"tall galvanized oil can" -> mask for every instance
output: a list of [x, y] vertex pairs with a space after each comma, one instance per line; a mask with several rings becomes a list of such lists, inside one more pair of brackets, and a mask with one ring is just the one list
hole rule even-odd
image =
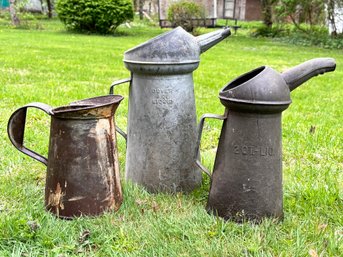
[[[226, 28], [197, 37], [195, 37], [178, 27], [125, 52], [124, 61], [126, 68], [131, 71], [131, 78], [126, 81], [130, 81], [127, 139], [126, 168], [126, 179], [143, 186], [150, 192], [166, 192], [191, 191], [201, 184], [201, 173], [194, 163], [197, 135], [196, 114], [193, 77], [192, 72], [199, 66], [200, 54], [230, 35], [230, 30]], [[113, 93], [113, 87], [124, 82], [125, 80], [113, 83], [109, 93]]]

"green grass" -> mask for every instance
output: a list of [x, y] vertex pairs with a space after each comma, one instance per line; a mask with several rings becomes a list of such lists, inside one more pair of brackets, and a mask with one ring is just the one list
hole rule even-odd
[[[260, 38], [249, 38], [243, 30], [234, 35], [202, 55], [200, 67], [194, 72], [195, 91], [198, 118], [204, 113], [224, 113], [224, 108], [218, 100], [218, 92], [226, 83], [243, 73], [265, 64], [280, 71], [312, 58], [321, 57], [334, 57], [338, 64], [335, 72], [314, 78], [291, 93], [293, 103], [283, 114], [283, 146], [284, 206], [285, 218], [282, 223], [267, 219], [260, 224], [226, 222], [207, 214], [204, 208], [209, 190], [209, 180], [205, 175], [202, 187], [187, 195], [149, 194], [143, 189], [123, 181], [124, 202], [118, 213], [109, 213], [97, 218], [81, 218], [70, 221], [56, 219], [44, 210], [44, 188], [46, 167], [17, 151], [9, 142], [6, 131], [7, 121], [14, 110], [30, 102], [40, 101], [56, 107], [80, 99], [107, 94], [110, 82], [130, 76], [122, 62], [124, 51], [165, 31], [158, 28], [135, 23], [130, 30], [123, 25], [115, 36], [84, 35], [67, 33], [59, 22], [39, 20], [39, 30], [10, 28], [5, 21], [0, 21], [0, 70], [0, 141], [0, 256], [310, 256], [316, 253], [320, 256], [341, 256], [343, 252], [343, 152], [343, 58], [342, 51], [289, 45]], [[40, 111], [30, 111], [28, 119], [26, 135], [27, 146], [42, 154], [47, 155], [49, 117]], [[206, 125], [202, 142], [202, 153], [204, 162], [208, 169], [212, 167], [221, 125], [221, 121], [209, 121]], [[123, 85], [116, 88], [116, 93], [125, 97], [116, 114], [117, 123], [121, 127], [126, 128], [128, 86]], [[119, 137], [120, 165], [124, 178], [125, 141]], [[315, 126], [315, 133], [309, 133], [311, 126]]]

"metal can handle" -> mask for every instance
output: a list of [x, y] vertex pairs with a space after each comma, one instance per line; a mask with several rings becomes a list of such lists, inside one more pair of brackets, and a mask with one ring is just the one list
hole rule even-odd
[[29, 149], [24, 146], [24, 135], [26, 120], [27, 108], [31, 107], [39, 109], [52, 116], [52, 107], [46, 104], [34, 102], [26, 105], [16, 110], [11, 116], [8, 122], [7, 131], [9, 138], [11, 142], [18, 150], [36, 160], [42, 163], [47, 166], [48, 160], [47, 158]]
[[228, 114], [228, 110], [226, 109], [224, 114], [223, 115], [213, 114], [204, 114], [200, 119], [200, 121], [198, 125], [198, 136], [196, 148], [196, 157], [195, 164], [205, 173], [212, 179], [212, 176], [210, 171], [204, 166], [203, 165], [200, 160], [200, 146], [202, 134], [204, 123], [206, 118], [211, 118], [215, 119], [224, 120], [226, 119]]
[[[131, 87], [131, 83], [132, 79], [131, 77], [129, 78], [124, 79], [117, 81], [115, 81], [111, 84], [109, 94], [111, 94], [111, 96], [114, 92], [114, 87], [121, 84], [129, 82]], [[121, 129], [117, 126], [116, 125], [116, 130], [127, 142], [127, 134]]]

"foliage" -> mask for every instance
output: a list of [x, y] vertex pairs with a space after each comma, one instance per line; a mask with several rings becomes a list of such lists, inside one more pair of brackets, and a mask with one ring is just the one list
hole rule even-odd
[[133, 18], [132, 2], [129, 0], [59, 0], [57, 2], [56, 9], [58, 16], [65, 25], [68, 30], [72, 30], [80, 32], [86, 32], [106, 34], [113, 32], [119, 25]]
[[[296, 29], [304, 32], [310, 34], [313, 32], [312, 29], [313, 26], [327, 26], [329, 23], [333, 29], [332, 35], [337, 37], [336, 22], [334, 18], [334, 14], [337, 10], [336, 9], [343, 6], [343, 0], [295, 0], [261, 0], [263, 19], [264, 25], [270, 29], [271, 29], [274, 23], [279, 23], [292, 22]], [[302, 24], [309, 24], [310, 26], [306, 28], [303, 27]], [[260, 32], [265, 33], [265, 30]]]
[[194, 32], [195, 28], [199, 26], [199, 22], [200, 22], [205, 19], [205, 11], [204, 6], [198, 3], [186, 0], [181, 0], [170, 5], [168, 9], [168, 19], [171, 23], [173, 27], [179, 26], [183, 27], [186, 31], [190, 32]]
[[256, 37], [279, 37], [283, 35], [285, 33], [287, 33], [284, 28], [279, 26], [274, 26], [276, 25], [270, 27], [266, 26], [263, 24], [251, 30], [251, 36]]
[[306, 22], [312, 26], [316, 24], [325, 24], [325, 13], [324, 2], [321, 0], [279, 0], [278, 4], [274, 8], [276, 16], [279, 21], [284, 21], [289, 18], [297, 28], [301, 30], [300, 24]]
[[276, 0], [261, 0], [261, 5], [263, 18], [263, 22], [265, 26], [269, 28], [271, 27], [273, 23], [273, 19], [272, 15], [274, 4], [278, 1]]
[[16, 26], [20, 25], [20, 20], [17, 15], [17, 7], [16, 3], [17, 4], [15, 0], [9, 0], [9, 9], [11, 17], [12, 25]]
[[[343, 49], [343, 35], [338, 35], [335, 37], [330, 37], [329, 33], [327, 28], [322, 26], [317, 26], [306, 24], [299, 24], [299, 27], [289, 23], [274, 23], [272, 27], [267, 27], [261, 24], [256, 26], [254, 28], [250, 28], [250, 35], [253, 37], [269, 37], [274, 39], [274, 40], [288, 43], [296, 45], [309, 46], [317, 46], [325, 48], [334, 49]], [[298, 30], [300, 26], [302, 29]]]
[[[273, 9], [274, 16], [272, 25], [266, 26], [264, 21], [264, 26], [258, 26], [254, 29], [252, 31], [251, 35], [255, 37], [268, 37], [277, 38], [277, 40], [294, 44], [307, 46], [314, 45], [326, 48], [343, 49], [342, 36], [335, 31], [333, 31], [330, 37], [327, 27], [328, 21], [335, 29], [332, 13], [337, 6], [341, 6], [343, 2], [342, 0], [327, 0], [323, 1], [319, 0], [303, 0], [299, 1], [295, 0], [278, 0], [276, 5], [271, 3], [275, 0], [266, 0]], [[329, 15], [326, 15], [325, 11], [326, 9]]]
[[327, 31], [324, 33], [314, 31], [313, 33], [309, 34], [305, 33], [297, 32], [292, 33], [292, 35], [286, 35], [282, 37], [278, 37], [276, 40], [291, 44], [305, 46], [318, 46], [323, 48], [332, 49], [343, 49], [343, 34], [341, 34], [335, 37], [329, 37]]
[[0, 9], [0, 19], [4, 19], [9, 20], [11, 19], [10, 13], [6, 11], [4, 11]]

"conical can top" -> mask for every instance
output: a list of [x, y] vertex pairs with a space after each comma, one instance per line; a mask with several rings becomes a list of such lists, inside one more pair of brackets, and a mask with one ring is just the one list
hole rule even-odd
[[245, 110], [272, 112], [286, 109], [291, 102], [289, 88], [278, 72], [267, 66], [262, 66], [242, 75], [230, 82], [220, 91], [219, 96], [222, 104], [227, 107]]
[[162, 34], [125, 52], [124, 57], [124, 62], [133, 62], [156, 63], [174, 63], [195, 62], [199, 62], [200, 54], [221, 41], [230, 35], [230, 29], [228, 28], [223, 29], [212, 32], [196, 37], [187, 32], [182, 27], [178, 27], [170, 31]]
[[124, 62], [133, 62], [156, 63], [169, 63], [192, 62], [199, 62], [200, 50], [199, 46], [193, 36], [180, 27], [178, 27], [168, 32], [164, 33], [141, 44], [129, 50], [124, 53]]

